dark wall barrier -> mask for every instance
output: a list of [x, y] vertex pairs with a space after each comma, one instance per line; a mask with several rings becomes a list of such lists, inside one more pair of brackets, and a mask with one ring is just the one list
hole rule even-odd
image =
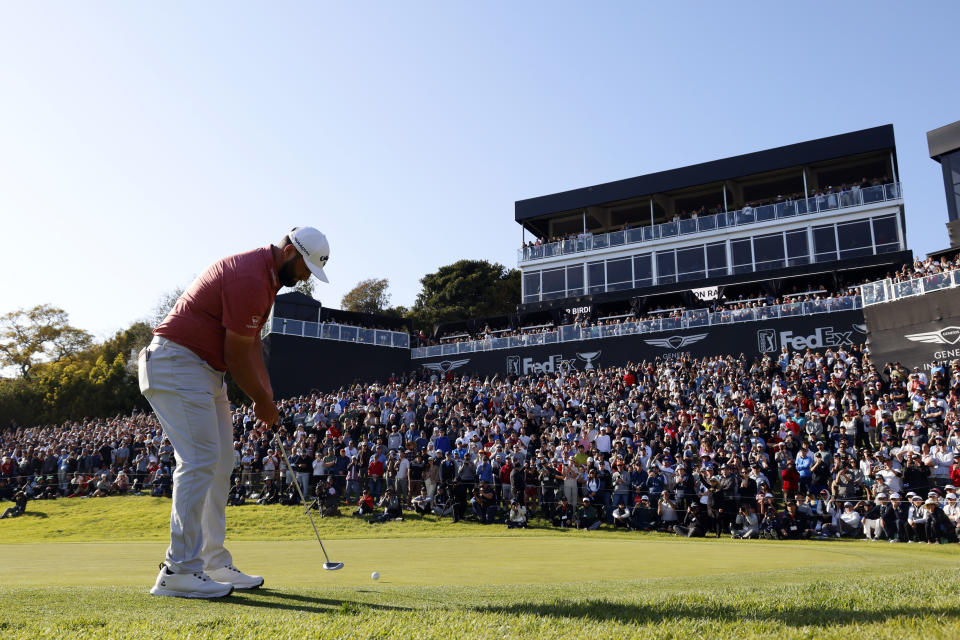
[[960, 358], [960, 293], [955, 289], [937, 291], [892, 302], [865, 307], [863, 311], [869, 328], [868, 341], [873, 362], [879, 366], [887, 362], [899, 362], [908, 367], [920, 367], [928, 371], [936, 364], [947, 364], [952, 360]]
[[386, 381], [390, 376], [423, 367], [442, 375], [450, 372], [486, 375], [510, 373], [514, 375], [616, 366], [684, 352], [694, 357], [745, 353], [749, 356], [769, 354], [775, 357], [785, 345], [790, 351], [821, 350], [865, 343], [864, 317], [860, 310], [853, 310], [699, 328], [577, 341], [411, 360], [410, 350], [271, 333], [264, 340], [264, 350], [276, 398], [308, 393], [312, 388], [330, 392], [355, 381]]
[[687, 353], [694, 357], [745, 353], [749, 356], [771, 354], [775, 357], [785, 345], [790, 351], [821, 350], [865, 343], [865, 330], [863, 314], [856, 310], [800, 316], [759, 322], [749, 322], [664, 332], [586, 340], [412, 360], [413, 367], [422, 366], [442, 374], [452, 371], [485, 375], [509, 373], [516, 375], [540, 372], [557, 372], [568, 368], [580, 370], [621, 365], [679, 353]]
[[314, 388], [324, 391], [334, 391], [357, 380], [369, 383], [376, 380], [385, 382], [392, 373], [400, 374], [410, 370], [410, 351], [406, 349], [270, 333], [263, 341], [265, 357], [275, 397], [280, 398], [307, 393]]

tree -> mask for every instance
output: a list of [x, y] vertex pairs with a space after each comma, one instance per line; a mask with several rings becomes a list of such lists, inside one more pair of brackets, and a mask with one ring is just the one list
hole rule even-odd
[[184, 291], [184, 288], [179, 286], [174, 289], [163, 293], [153, 308], [149, 321], [151, 327], [156, 328], [165, 318], [175, 305], [177, 301]]
[[509, 270], [502, 265], [484, 260], [461, 260], [452, 264], [441, 267], [434, 273], [425, 275], [421, 280], [422, 290], [418, 295], [410, 316], [420, 325], [430, 325], [440, 322], [457, 321], [513, 313], [520, 301], [520, 272], [514, 269]]
[[314, 280], [312, 277], [306, 280], [298, 282], [293, 288], [294, 290], [304, 294], [311, 298], [315, 297], [314, 296]]
[[92, 344], [92, 336], [87, 332], [69, 325], [68, 315], [64, 310], [45, 304], [36, 306], [31, 309], [20, 309], [6, 314], [0, 320], [0, 364], [16, 368], [21, 377], [29, 378], [33, 369], [39, 364], [45, 362], [57, 362], [66, 359], [87, 348]]
[[349, 311], [369, 313], [381, 313], [388, 307], [391, 295], [387, 292], [389, 285], [388, 278], [362, 280], [341, 299], [341, 308]]

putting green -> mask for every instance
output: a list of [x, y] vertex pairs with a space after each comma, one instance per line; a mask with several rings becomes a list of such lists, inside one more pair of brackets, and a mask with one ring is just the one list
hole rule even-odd
[[[264, 575], [269, 586], [280, 587], [371, 585], [370, 572], [379, 571], [382, 585], [475, 585], [622, 580], [768, 572], [804, 568], [815, 572], [852, 567], [889, 565], [892, 570], [928, 550], [916, 546], [851, 544], [840, 542], [806, 542], [798, 543], [716, 540], [592, 538], [529, 535], [522, 537], [422, 538], [380, 538], [331, 540], [325, 544], [332, 560], [345, 562], [345, 568], [334, 573], [322, 570], [323, 556], [316, 541], [239, 541], [228, 543], [238, 567]], [[1, 544], [0, 584], [26, 586], [86, 585], [151, 586], [166, 545], [156, 542], [75, 543]]]

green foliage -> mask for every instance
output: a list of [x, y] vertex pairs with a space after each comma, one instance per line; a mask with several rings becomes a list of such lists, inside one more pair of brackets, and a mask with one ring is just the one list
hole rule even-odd
[[380, 279], [368, 279], [360, 281], [356, 286], [344, 295], [341, 301], [341, 308], [348, 311], [368, 313], [382, 313], [387, 307], [391, 298], [388, 292], [389, 282], [387, 278]]
[[66, 420], [128, 413], [134, 408], [144, 408], [146, 404], [139, 391], [135, 368], [131, 366], [132, 354], [148, 344], [151, 338], [151, 328], [144, 322], [138, 322], [99, 345], [93, 345], [69, 358], [35, 365], [31, 370], [33, 376], [10, 379], [0, 379], [0, 428], [13, 424], [26, 425], [41, 423], [58, 423]]
[[314, 297], [314, 285], [315, 281], [312, 277], [306, 280], [298, 282], [292, 289], [306, 295], [312, 298]]
[[422, 289], [411, 312], [412, 319], [421, 326], [429, 326], [439, 322], [457, 321], [513, 313], [520, 302], [520, 272], [515, 269], [508, 269], [502, 265], [483, 260], [461, 260], [452, 264], [441, 267], [437, 272], [425, 275], [421, 280]]
[[30, 378], [35, 367], [43, 362], [59, 362], [92, 345], [92, 337], [89, 333], [71, 326], [68, 320], [68, 315], [64, 310], [45, 304], [28, 309], [19, 309], [0, 317], [0, 366], [16, 368], [21, 376]]

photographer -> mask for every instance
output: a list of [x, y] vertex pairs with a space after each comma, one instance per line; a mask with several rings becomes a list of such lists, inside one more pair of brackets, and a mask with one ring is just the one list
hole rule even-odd
[[552, 521], [555, 527], [564, 528], [569, 527], [574, 520], [574, 514], [566, 495], [561, 497], [561, 498], [555, 509], [554, 509]]
[[6, 509], [0, 517], [2, 519], [17, 517], [21, 515], [25, 512], [27, 503], [29, 499], [26, 493], [22, 488], [14, 494], [14, 506]]
[[280, 504], [287, 506], [294, 506], [300, 504], [300, 497], [297, 491], [297, 486], [293, 482], [289, 482], [280, 497]]
[[437, 489], [435, 496], [433, 498], [433, 512], [438, 518], [442, 518], [445, 515], [452, 515], [454, 511], [454, 508], [449, 494], [445, 486], [441, 484]]
[[507, 527], [508, 529], [519, 528], [527, 528], [527, 512], [526, 507], [520, 504], [518, 500], [514, 498], [511, 503], [511, 504], [508, 516]]
[[707, 522], [701, 512], [701, 506], [699, 502], [693, 502], [686, 512], [684, 520], [682, 525], [673, 525], [673, 531], [678, 535], [688, 537], [705, 537], [707, 528]]
[[228, 505], [235, 506], [243, 505], [247, 496], [247, 487], [243, 484], [241, 475], [237, 475], [234, 480], [234, 484], [230, 489], [228, 496]]
[[415, 512], [421, 516], [425, 515], [431, 511], [431, 499], [427, 492], [426, 487], [421, 487], [418, 495], [413, 498], [411, 502]]
[[375, 508], [374, 500], [369, 490], [370, 489], [364, 489], [357, 503], [358, 508], [354, 514], [356, 516], [362, 517], [373, 513]]
[[594, 505], [589, 497], [585, 497], [582, 502], [582, 506], [577, 510], [576, 525], [577, 529], [596, 530], [601, 525], [602, 521], [598, 508]]
[[632, 510], [631, 519], [631, 528], [636, 530], [645, 531], [649, 531], [653, 530], [657, 527], [658, 521], [657, 513], [650, 505], [649, 497], [644, 495], [640, 497], [638, 501]]
[[388, 488], [379, 502], [379, 506], [385, 511], [377, 517], [377, 522], [383, 523], [389, 520], [403, 521], [401, 503], [396, 491], [392, 488]]
[[[494, 522], [497, 506], [496, 495], [492, 488], [484, 481], [480, 481], [479, 486], [475, 489], [472, 504], [474, 512], [481, 524], [489, 524]], [[514, 497], [514, 501], [520, 502]], [[524, 509], [524, 515], [527, 510]]]
[[808, 538], [813, 534], [814, 530], [810, 525], [810, 520], [800, 511], [797, 501], [789, 501], [787, 505], [786, 511], [782, 516], [779, 524], [780, 528], [779, 532], [781, 539], [795, 540]]
[[759, 520], [751, 504], [744, 504], [739, 509], [735, 521], [730, 528], [731, 536], [736, 539], [747, 539], [759, 537]]
[[267, 476], [257, 502], [258, 504], [265, 505], [273, 504], [279, 502], [279, 492], [275, 483], [272, 477]]

